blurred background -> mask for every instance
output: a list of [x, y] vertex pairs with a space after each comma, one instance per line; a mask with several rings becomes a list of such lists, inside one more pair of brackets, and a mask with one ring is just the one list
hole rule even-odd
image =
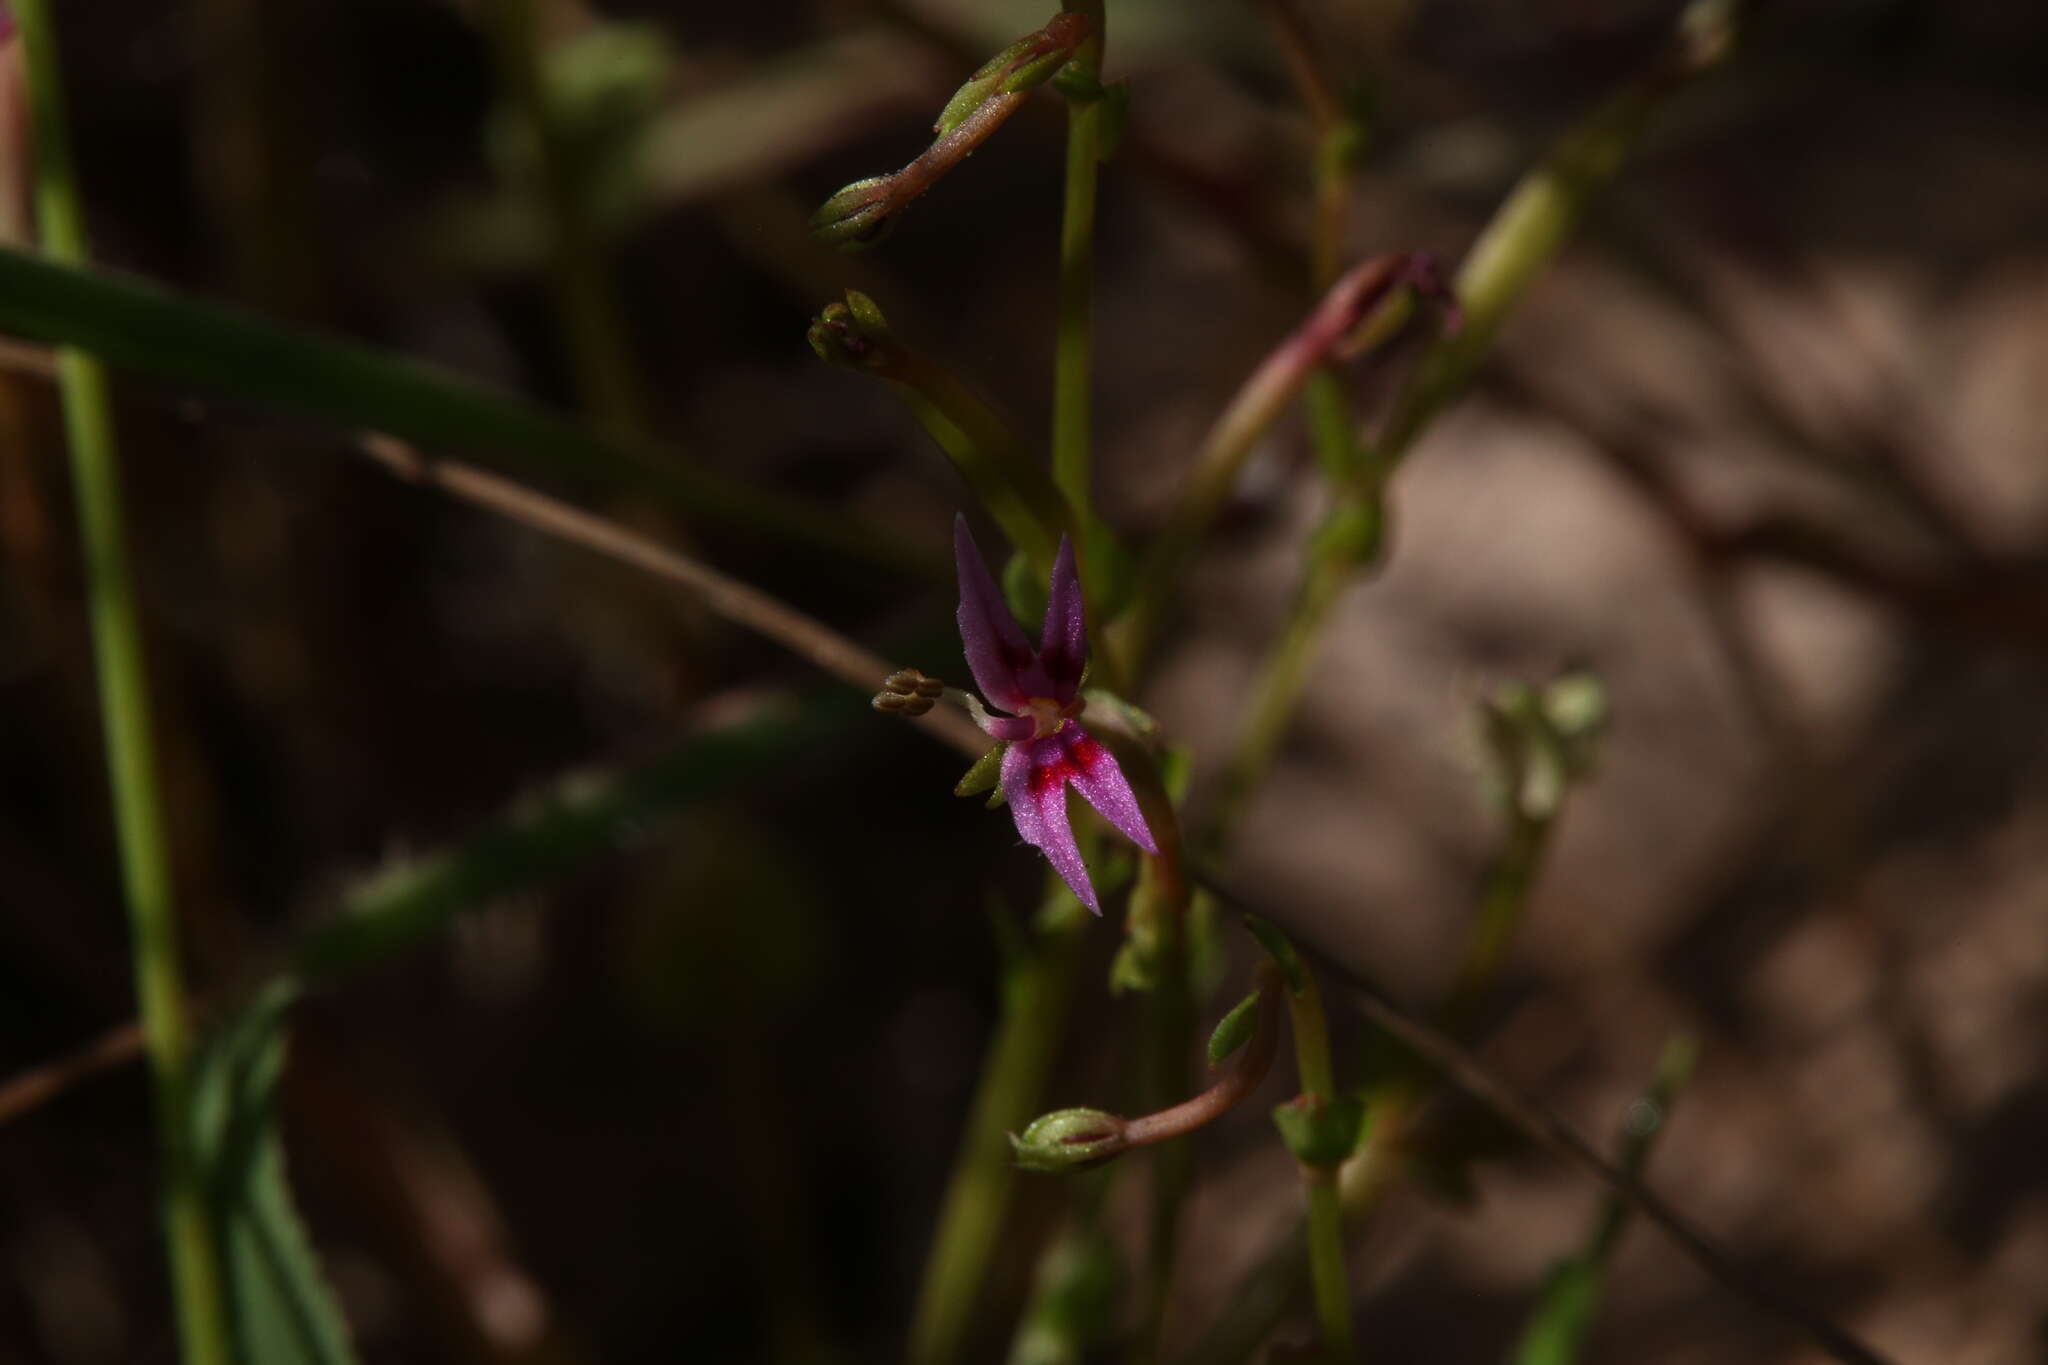
[[[1613, 719], [1598, 772], [1567, 805], [1481, 1043], [1492, 1065], [1592, 1135], [1612, 1135], [1673, 1032], [1703, 1047], [1653, 1176], [1750, 1266], [1908, 1361], [1995, 1365], [2048, 1353], [2048, 320], [2048, 9], [1994, 0], [1791, 0], [1764, 8], [1726, 69], [1674, 97], [1626, 172], [1509, 322], [1479, 379], [1400, 471], [1386, 568], [1343, 599], [1297, 724], [1231, 851], [1229, 873], [1310, 944], [1422, 1005], [1449, 980], [1501, 822], [1485, 797], [1474, 709], [1493, 683], [1587, 666], [1606, 680]], [[574, 770], [617, 770], [794, 693], [826, 723], [728, 760], [705, 796], [301, 1008], [285, 1090], [286, 1151], [301, 1206], [367, 1362], [849, 1361], [900, 1357], [915, 1282], [996, 1004], [1000, 930], [1027, 914], [1040, 870], [1005, 818], [950, 797], [957, 758], [653, 580], [391, 478], [336, 431], [134, 380], [120, 412], [188, 947], [201, 989], [226, 986], [368, 874], [464, 837]], [[96, 253], [109, 264], [648, 430], [688, 460], [815, 504], [932, 560], [930, 574], [864, 568], [619, 496], [600, 509], [787, 598], [897, 661], [960, 680], [945, 536], [965, 495], [942, 456], [883, 386], [816, 361], [806, 319], [850, 285], [878, 299], [900, 336], [956, 365], [1040, 448], [1047, 428], [1063, 118], [1040, 96], [862, 257], [815, 247], [803, 222], [832, 189], [909, 161], [949, 92], [979, 60], [1049, 16], [1008, 0], [540, 4], [550, 81], [575, 130], [568, 179], [604, 267], [592, 297], [630, 363], [582, 379], [546, 258], [549, 183], [524, 153], [485, 12], [442, 0], [96, 2], [58, 7]], [[1099, 498], [1132, 539], [1155, 530], [1194, 448], [1240, 379], [1305, 311], [1309, 129], [1270, 33], [1251, 4], [1111, 0], [1110, 73], [1131, 81], [1130, 132], [1102, 181], [1097, 359]], [[0, 1076], [19, 1076], [122, 1025], [133, 1009], [61, 442], [38, 353], [10, 346], [0, 371]], [[1656, 55], [1677, 12], [1669, 0], [1301, 0], [1329, 67], [1376, 91], [1350, 254], [1423, 247], [1453, 260], [1548, 141]], [[132, 1063], [97, 1076], [0, 1126], [0, 1358], [83, 1364], [173, 1360], [143, 1075]], [[1476, 1169], [1466, 1203], [1404, 1190], [1375, 1215], [1354, 1259], [1362, 1338], [1379, 1361], [1501, 1360], [1550, 1264], [1579, 1245], [1599, 1192], [1582, 1174], [1512, 1150]], [[1148, 705], [1198, 756], [1195, 801], [1206, 802], [1323, 503], [1298, 421], [1268, 440], [1182, 601]], [[1291, 1078], [1201, 1138], [1172, 1341], [1189, 1344], [1298, 1207], [1297, 1179], [1265, 1116]], [[1644, 1228], [1624, 1242], [1587, 1359], [1672, 1364], [1817, 1360]], [[1094, 932], [1050, 1105], [1117, 1102], [1133, 1006], [1098, 989], [1121, 934], [1114, 917]], [[987, 1292], [973, 1359], [999, 1359], [1063, 1184], [1032, 1178]], [[1376, 411], [1413, 349], [1356, 375], [1358, 401]], [[1142, 1209], [1111, 1198], [1112, 1232], [1135, 1245]], [[19, 133], [4, 169], [21, 238]]]

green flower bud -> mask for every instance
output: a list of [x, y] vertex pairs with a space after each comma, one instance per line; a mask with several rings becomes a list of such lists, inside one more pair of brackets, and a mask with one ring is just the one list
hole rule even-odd
[[822, 241], [845, 250], [863, 250], [882, 240], [892, 225], [894, 212], [899, 207], [892, 192], [892, 176], [875, 176], [851, 183], [829, 197], [812, 216], [809, 222], [811, 233]]
[[886, 375], [905, 359], [905, 351], [889, 331], [878, 307], [866, 296], [850, 290], [846, 301], [829, 303], [813, 321], [806, 334], [806, 341], [820, 358], [839, 367]]
[[1070, 1108], [1051, 1112], [1034, 1120], [1022, 1134], [1009, 1137], [1021, 1168], [1049, 1174], [1081, 1169], [1117, 1155], [1125, 1147], [1124, 1120], [1107, 1112], [1085, 1108]]

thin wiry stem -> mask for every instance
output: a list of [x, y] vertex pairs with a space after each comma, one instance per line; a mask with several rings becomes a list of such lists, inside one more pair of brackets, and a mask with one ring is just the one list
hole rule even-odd
[[[430, 484], [459, 499], [489, 508], [515, 521], [637, 567], [690, 589], [714, 613], [780, 644], [828, 673], [870, 692], [893, 670], [890, 663], [780, 600], [659, 543], [575, 507], [473, 466], [424, 458], [410, 446], [387, 437], [369, 435], [360, 442], [364, 452], [401, 478]], [[977, 757], [990, 746], [987, 737], [961, 711], [939, 707], [914, 721], [962, 752]]]
[[1085, 583], [1087, 567], [1086, 544], [1092, 505], [1091, 474], [1092, 265], [1097, 179], [1103, 144], [1104, 100], [1090, 86], [1099, 86], [1105, 37], [1103, 0], [1076, 0], [1073, 9], [1089, 18], [1092, 35], [1078, 47], [1068, 69], [1081, 93], [1069, 97], [1060, 260], [1052, 426], [1053, 477], [1071, 508], [1080, 536]]
[[128, 1020], [72, 1052], [36, 1066], [0, 1086], [0, 1127], [30, 1112], [84, 1082], [142, 1056], [145, 1040], [138, 1020]]
[[522, 168], [546, 219], [553, 291], [580, 406], [607, 430], [637, 437], [647, 430], [646, 410], [616, 288], [581, 189], [546, 76], [544, 45], [537, 0], [489, 0], [503, 104], [515, 120], [528, 161]]
[[[57, 352], [57, 379], [74, 483], [116, 835], [133, 944], [133, 961], [143, 1040], [154, 1083], [157, 1139], [163, 1159], [163, 1208], [181, 1350], [187, 1365], [228, 1365], [232, 1346], [215, 1233], [190, 1141], [191, 1045], [174, 902], [172, 874], [157, 776], [142, 632], [127, 554], [115, 433], [106, 372], [95, 356], [64, 347]], [[47, 0], [14, 4], [24, 43], [35, 144], [35, 193], [38, 224], [45, 252], [62, 263], [81, 264], [88, 256], [82, 209], [73, 174], [57, 44]]]
[[908, 1358], [912, 1365], [943, 1365], [959, 1359], [1017, 1173], [1008, 1134], [1022, 1126], [1040, 1104], [1071, 998], [1087, 918], [1066, 887], [1049, 879], [1047, 903], [1035, 941], [1012, 962], [1003, 980], [1003, 1017], [980, 1072], [971, 1110], [947, 1185], [914, 1312]]
[[[1307, 1209], [1307, 1249], [1318, 1324], [1327, 1352], [1346, 1365], [1357, 1357], [1344, 1248], [1344, 1221], [1335, 1165], [1312, 1165], [1305, 1161], [1300, 1165]], [[1312, 966], [1304, 962], [1299, 967], [1299, 987], [1287, 993], [1302, 1099], [1312, 1106], [1327, 1106], [1338, 1098], [1325, 1009]]]

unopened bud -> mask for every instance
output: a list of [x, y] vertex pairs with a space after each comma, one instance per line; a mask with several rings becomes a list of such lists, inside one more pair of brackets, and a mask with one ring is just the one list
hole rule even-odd
[[1125, 1121], [1115, 1115], [1089, 1108], [1071, 1108], [1051, 1112], [1034, 1120], [1022, 1134], [1009, 1137], [1021, 1168], [1050, 1174], [1081, 1169], [1117, 1155], [1125, 1148]]
[[819, 240], [846, 250], [863, 250], [881, 241], [893, 224], [893, 217], [898, 207], [891, 176], [875, 176], [853, 182], [829, 197], [814, 213], [809, 221], [810, 230]]
[[806, 333], [807, 342], [820, 358], [836, 366], [883, 374], [902, 361], [905, 352], [891, 334], [879, 307], [866, 296], [850, 290], [845, 301], [836, 301], [823, 308]]

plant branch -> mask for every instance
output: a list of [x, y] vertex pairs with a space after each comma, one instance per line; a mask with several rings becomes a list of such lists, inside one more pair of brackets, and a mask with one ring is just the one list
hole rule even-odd
[[1104, 150], [1105, 99], [1100, 84], [1105, 38], [1104, 0], [1074, 0], [1076, 11], [1088, 21], [1090, 34], [1076, 49], [1068, 69], [1068, 119], [1061, 233], [1052, 425], [1053, 478], [1071, 510], [1081, 539], [1083, 582], [1089, 582], [1088, 532], [1092, 521], [1091, 438], [1092, 267], [1097, 177]]
[[[429, 459], [401, 441], [372, 434], [361, 439], [361, 450], [401, 479], [431, 485], [458, 499], [486, 508], [542, 532], [580, 545], [688, 588], [715, 614], [786, 647], [815, 666], [861, 690], [871, 692], [893, 669], [887, 662], [783, 601], [617, 524], [473, 466]], [[942, 707], [914, 721], [964, 753], [977, 757], [988, 748], [987, 738], [962, 711]]]
[[[152, 1075], [164, 1226], [181, 1353], [186, 1365], [228, 1365], [233, 1349], [217, 1236], [192, 1136], [193, 1057], [167, 831], [158, 776], [143, 635], [126, 543], [117, 443], [106, 371], [96, 356], [65, 346], [56, 353], [57, 384], [69, 451], [94, 648], [109, 786], [128, 918], [143, 1049]], [[72, 163], [58, 49], [49, 0], [21, 0], [12, 7], [21, 26], [33, 128], [36, 217], [45, 252], [74, 267], [88, 258], [83, 210]]]

